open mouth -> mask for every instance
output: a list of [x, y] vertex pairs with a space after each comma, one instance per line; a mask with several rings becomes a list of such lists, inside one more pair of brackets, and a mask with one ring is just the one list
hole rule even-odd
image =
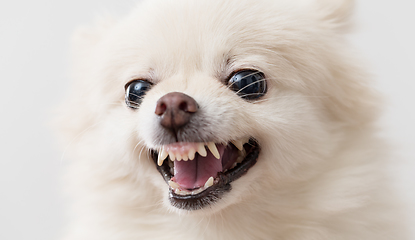
[[169, 199], [172, 205], [180, 209], [191, 210], [197, 210], [215, 202], [222, 197], [224, 193], [230, 191], [231, 187], [230, 183], [242, 176], [256, 163], [260, 150], [258, 143], [253, 138], [233, 141], [226, 144], [212, 143], [197, 143], [179, 142], [163, 146], [157, 150], [152, 150], [152, 156], [157, 168], [169, 186]]

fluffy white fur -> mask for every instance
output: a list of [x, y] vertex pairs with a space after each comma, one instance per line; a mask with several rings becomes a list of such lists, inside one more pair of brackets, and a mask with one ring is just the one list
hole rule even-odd
[[[348, 28], [353, 0], [298, 0], [294, 1], [266, 0], [153, 0], [143, 2], [127, 17], [118, 21], [106, 19], [91, 27], [80, 30], [74, 38], [74, 76], [76, 80], [71, 99], [61, 107], [60, 127], [68, 147], [65, 153], [71, 160], [66, 179], [75, 202], [72, 211], [73, 219], [64, 240], [211, 239], [350, 240], [402, 240], [407, 239], [399, 211], [384, 171], [387, 167], [386, 147], [376, 136], [377, 98], [368, 85], [368, 78], [355, 53], [348, 46], [343, 35]], [[214, 134], [218, 141], [226, 141], [248, 135], [256, 137], [262, 149], [256, 165], [244, 176], [232, 183], [232, 190], [214, 205], [205, 209], [191, 212], [173, 208], [167, 200], [168, 188], [148, 154], [148, 149], [156, 145], [154, 132], [157, 127], [154, 111], [156, 101], [165, 94], [174, 91], [183, 92], [193, 97], [204, 110], [208, 124], [206, 130]], [[227, 88], [223, 81], [234, 71], [243, 68], [259, 69], [266, 75], [269, 87], [266, 96], [256, 101], [246, 101]], [[124, 104], [124, 84], [135, 78], [150, 79], [156, 84], [147, 94], [139, 110], [131, 110]]]

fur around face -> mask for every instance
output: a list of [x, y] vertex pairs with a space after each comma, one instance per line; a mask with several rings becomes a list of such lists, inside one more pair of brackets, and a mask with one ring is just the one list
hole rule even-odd
[[[407, 239], [398, 209], [384, 172], [388, 163], [383, 142], [376, 137], [373, 124], [377, 116], [377, 98], [368, 85], [368, 77], [344, 39], [353, 4], [351, 0], [300, 0], [292, 1], [270, 0], [154, 0], [143, 2], [127, 17], [118, 21], [108, 19], [92, 27], [79, 30], [74, 39], [74, 71], [75, 85], [70, 100], [61, 107], [60, 126], [68, 146], [66, 154], [71, 160], [66, 178], [69, 191], [75, 199], [72, 222], [64, 240], [210, 239], [359, 240]], [[183, 92], [196, 100], [203, 114], [198, 120], [204, 122], [194, 129], [201, 141], [214, 138], [218, 143], [251, 135], [258, 141], [261, 151], [257, 163], [242, 177], [231, 183], [232, 190], [210, 206], [200, 210], [188, 211], [175, 208], [167, 200], [168, 186], [159, 173], [149, 155], [149, 149], [158, 147], [161, 132], [154, 111], [157, 100], [169, 92]], [[261, 99], [250, 101], [242, 99], [227, 87], [226, 81], [230, 74], [241, 69], [255, 69], [265, 73], [268, 87], [266, 95]], [[145, 79], [154, 83], [137, 111], [127, 108], [124, 101], [124, 86], [133, 79]]]

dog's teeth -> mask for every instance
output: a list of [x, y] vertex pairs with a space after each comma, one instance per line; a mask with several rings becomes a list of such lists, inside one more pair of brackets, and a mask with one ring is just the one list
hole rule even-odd
[[207, 188], [213, 185], [214, 180], [213, 177], [210, 177], [206, 182], [204, 186], [206, 188]]
[[188, 161], [188, 155], [184, 154], [182, 157], [183, 162], [184, 161]]
[[168, 153], [171, 161], [175, 161], [175, 155], [172, 153], [170, 152]]
[[164, 160], [165, 159], [160, 158], [160, 157], [159, 155], [157, 162], [158, 162], [158, 166], [161, 166], [163, 164]]
[[158, 156], [158, 165], [161, 166], [168, 155], [167, 151], [163, 150], [165, 149], [160, 149]]
[[168, 164], [170, 168], [174, 168], [174, 162], [172, 161], [168, 161]]
[[236, 147], [241, 151], [243, 150], [243, 146], [244, 142], [241, 140], [234, 140], [232, 141], [231, 141], [235, 146]]
[[189, 160], [193, 160], [195, 157], [196, 150], [194, 149], [190, 149], [188, 153], [188, 156]]
[[191, 195], [195, 195], [203, 191], [205, 189], [200, 188], [191, 192]]
[[181, 161], [182, 160], [182, 156], [180, 154], [176, 154], [175, 156], [177, 161]]
[[210, 141], [207, 145], [208, 148], [211, 152], [215, 158], [220, 159], [220, 155], [216, 146], [215, 143], [211, 142]]
[[202, 156], [205, 157], [207, 156], [207, 152], [203, 143], [200, 143], [198, 146], [197, 152]]
[[244, 159], [244, 157], [243, 156], [239, 156], [236, 161], [237, 163], [241, 163]]
[[169, 186], [174, 189], [179, 189], [180, 187], [180, 185], [173, 181], [168, 181]]
[[188, 195], [189, 192], [185, 190], [181, 190], [178, 188], [176, 189], [174, 189], [175, 194], [184, 196]]
[[239, 156], [244, 158], [246, 156], [246, 152], [244, 148], [243, 150], [239, 151], [238, 154]]

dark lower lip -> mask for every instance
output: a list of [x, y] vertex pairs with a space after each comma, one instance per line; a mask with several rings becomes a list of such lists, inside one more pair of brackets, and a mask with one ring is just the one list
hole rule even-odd
[[[259, 144], [251, 138], [250, 141], [244, 145], [245, 150], [247, 153], [245, 159], [234, 168], [229, 170], [224, 173], [219, 173], [217, 178], [215, 180], [215, 184], [204, 191], [194, 195], [179, 195], [174, 193], [172, 189], [170, 189], [169, 196], [170, 203], [175, 207], [185, 210], [196, 210], [204, 208], [222, 198], [224, 194], [232, 189], [231, 183], [245, 174], [246, 174], [249, 169], [256, 164], [260, 151]], [[167, 183], [173, 176], [170, 172], [170, 168], [166, 160], [161, 167], [157, 165], [157, 154], [154, 150], [152, 153], [153, 158], [158, 170], [166, 182]]]

